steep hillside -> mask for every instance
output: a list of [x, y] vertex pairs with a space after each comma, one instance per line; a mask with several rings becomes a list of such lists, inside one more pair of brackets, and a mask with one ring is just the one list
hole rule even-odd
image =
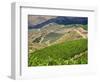
[[61, 16], [51, 16], [33, 15], [29, 15], [28, 18], [28, 66], [40, 66], [57, 65], [62, 65], [83, 64], [87, 64], [88, 62], [88, 48], [87, 43], [88, 35], [87, 37], [88, 31], [88, 18], [86, 17], [79, 17]]
[[87, 31], [82, 28], [81, 25], [73, 26], [75, 25], [64, 25], [66, 26], [62, 25], [49, 25], [45, 27], [41, 27], [43, 28], [39, 31], [36, 31], [32, 30], [34, 31], [29, 31], [28, 40], [29, 49], [29, 53], [33, 52], [40, 49], [44, 48], [48, 46], [50, 46], [54, 44], [63, 43], [61, 42], [75, 40], [83, 38], [87, 38]]
[[[85, 39], [81, 39], [79, 40], [67, 41], [62, 43], [53, 45], [42, 49], [36, 51], [30, 54], [32, 55], [29, 55], [29, 57], [28, 61], [29, 59], [28, 64], [30, 66], [36, 66], [51, 65], [56, 65], [65, 64], [69, 64], [69, 63], [65, 61], [67, 61], [74, 57], [76, 55], [79, 55], [84, 52], [87, 51], [87, 40]], [[87, 61], [88, 60], [84, 60], [84, 62], [86, 62], [86, 63], [83, 64], [86, 64], [87, 63]], [[78, 60], [76, 61], [79, 61], [79, 56], [78, 56]], [[77, 62], [80, 64], [83, 62]], [[82, 56], [81, 54], [82, 58], [84, 58], [83, 55]], [[70, 63], [73, 64], [75, 63]]]

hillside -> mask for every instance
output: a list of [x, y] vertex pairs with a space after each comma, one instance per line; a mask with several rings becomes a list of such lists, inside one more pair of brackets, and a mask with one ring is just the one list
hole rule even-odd
[[49, 16], [29, 15], [28, 18], [28, 66], [41, 66], [58, 65], [83, 64], [87, 64], [88, 62], [88, 52], [87, 48], [88, 48], [87, 44], [88, 36], [87, 37], [88, 31], [88, 18], [86, 17], [81, 17], [59, 16]]
[[61, 43], [61, 42], [75, 40], [83, 38], [87, 38], [87, 31], [82, 28], [85, 26], [81, 25], [75, 25], [77, 26], [73, 25], [57, 25], [51, 24], [53, 25], [48, 25], [44, 27], [42, 27], [42, 30], [41, 28], [39, 32], [38, 30], [36, 31], [37, 30], [33, 31], [35, 30], [31, 31], [33, 30], [29, 31], [28, 40], [29, 50], [29, 54], [30, 53], [39, 49], [41, 49], [54, 44]]
[[[87, 55], [86, 57], [87, 53], [86, 55], [87, 47], [87, 40], [85, 39], [81, 39], [79, 40], [68, 41], [61, 43], [57, 44], [44, 48], [40, 50], [38, 50], [33, 53], [31, 53], [31, 56], [30, 54], [28, 61], [29, 59], [28, 64], [30, 66], [37, 66], [50, 65], [54, 65], [73, 64], [74, 64], [76, 60], [77, 61], [76, 64], [80, 64], [82, 63], [86, 64], [88, 62], [86, 61], [88, 60], [84, 60], [84, 56], [85, 58], [86, 59]], [[73, 59], [74, 56], [75, 57], [76, 55], [80, 55], [81, 53], [81, 56], [78, 56], [79, 57]], [[82, 58], [84, 61], [81, 62]], [[74, 62], [74, 63], [73, 62], [73, 60], [75, 60]]]

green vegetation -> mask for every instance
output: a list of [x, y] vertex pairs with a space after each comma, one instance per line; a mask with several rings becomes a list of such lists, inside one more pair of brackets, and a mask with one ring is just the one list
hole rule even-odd
[[77, 24], [69, 24], [71, 25], [66, 25], [63, 27], [69, 28], [76, 27], [74, 28], [82, 27], [84, 30], [88, 30], [88, 25], [86, 24], [87, 25]]
[[[88, 63], [87, 52], [86, 50], [85, 52], [81, 53], [78, 55], [70, 59], [65, 61], [65, 63], [68, 62], [66, 63], [70, 65], [73, 64], [87, 64]], [[75, 59], [75, 57], [76, 57], [76, 58]]]
[[[30, 54], [29, 53], [28, 62], [28, 66], [41, 66], [56, 65], [63, 65], [67, 64], [65, 65], [69, 64], [67, 65], [72, 64], [87, 64], [87, 51], [86, 53], [87, 49], [87, 39], [81, 39], [79, 40], [67, 41], [63, 43], [56, 44], [42, 49], [40, 50], [38, 50]], [[74, 59], [74, 58], [76, 55], [80, 55], [82, 52], [82, 55], [81, 56]]]
[[43, 41], [44, 42], [48, 41], [49, 39], [51, 43], [52, 42], [53, 42], [60, 38], [63, 34], [61, 34], [52, 32], [47, 35], [45, 37]]
[[88, 30], [88, 25], [83, 25], [83, 27], [81, 27], [85, 30]]

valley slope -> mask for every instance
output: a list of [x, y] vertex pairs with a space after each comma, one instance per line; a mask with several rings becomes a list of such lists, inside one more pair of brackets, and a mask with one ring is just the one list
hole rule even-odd
[[87, 47], [88, 41], [88, 35], [87, 37], [88, 31], [87, 29], [88, 27], [86, 18], [68, 17], [60, 17], [50, 16], [52, 17], [46, 16], [30, 16], [29, 19], [28, 24], [29, 22], [28, 29], [28, 66], [39, 66], [58, 65], [83, 64], [87, 64], [88, 62], [87, 54], [88, 50], [88, 45]]

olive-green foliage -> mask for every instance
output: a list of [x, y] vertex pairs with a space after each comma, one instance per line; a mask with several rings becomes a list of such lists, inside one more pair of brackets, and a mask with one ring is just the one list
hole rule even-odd
[[[72, 59], [67, 60], [67, 61], [69, 65], [72, 64], [87, 64], [88, 62], [88, 57], [87, 59], [88, 55], [87, 57], [87, 51], [86, 51], [82, 53], [82, 56], [75, 58], [77, 59], [74, 59], [70, 60]], [[65, 62], [65, 64], [66, 64], [66, 63]]]
[[83, 27], [81, 27], [85, 30], [88, 30], [88, 25], [83, 25]]
[[[28, 66], [43, 66], [54, 65], [58, 65], [73, 64], [78, 64], [76, 63], [75, 62], [73, 63], [74, 62], [70, 61], [72, 62], [68, 61], [69, 60], [76, 55], [81, 53], [87, 50], [87, 39], [79, 39], [81, 40], [67, 41], [63, 43], [53, 45], [40, 50], [38, 50], [30, 54], [29, 53], [28, 62]], [[80, 64], [83, 63], [88, 63], [84, 61], [88, 60], [86, 58], [86, 57], [83, 56], [83, 57], [77, 60], [78, 61], [74, 60]]]

